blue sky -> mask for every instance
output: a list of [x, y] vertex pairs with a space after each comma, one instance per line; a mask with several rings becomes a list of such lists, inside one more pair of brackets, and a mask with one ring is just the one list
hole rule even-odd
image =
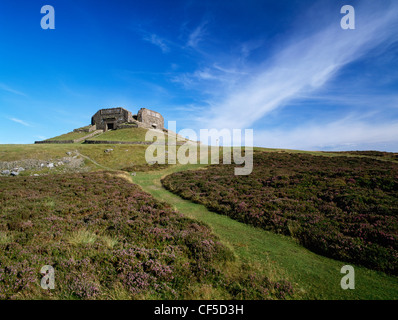
[[[202, 128], [254, 129], [254, 144], [258, 146], [318, 150], [375, 150], [398, 151], [398, 1], [338, 0], [286, 0], [238, 1], [234, 0], [190, 1], [135, 1], [3, 0], [0, 5], [0, 143], [28, 143], [58, 135], [88, 124], [92, 115], [100, 108], [122, 106], [136, 113], [141, 106], [162, 112], [166, 120], [177, 121], [177, 129], [191, 128], [197, 131]], [[344, 30], [340, 27], [341, 7], [348, 4], [355, 8], [356, 30]], [[47, 4], [55, 8], [55, 30], [44, 30], [40, 28], [41, 7]]]

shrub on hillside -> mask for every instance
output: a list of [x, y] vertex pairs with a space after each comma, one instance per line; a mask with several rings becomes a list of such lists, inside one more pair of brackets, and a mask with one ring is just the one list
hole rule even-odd
[[[108, 299], [120, 296], [130, 299], [182, 299], [188, 296], [195, 298], [195, 287], [208, 286], [220, 290], [230, 298], [238, 298], [229, 291], [229, 286], [239, 280], [223, 272], [224, 265], [235, 260], [232, 252], [213, 235], [207, 226], [183, 216], [165, 203], [156, 200], [137, 186], [107, 172], [94, 172], [85, 174], [75, 174], [35, 177], [0, 178], [0, 299], [33, 298], [55, 297], [59, 299]], [[46, 264], [55, 268], [55, 289], [48, 292], [40, 288], [41, 268]], [[249, 298], [279, 298], [286, 293], [283, 287], [264, 295], [245, 296]]]
[[236, 220], [279, 233], [292, 236], [308, 248], [316, 252], [330, 257], [363, 265], [370, 268], [397, 275], [398, 267], [398, 163], [365, 158], [345, 157], [327, 157], [304, 154], [270, 153], [254, 153], [254, 170], [249, 176], [234, 176], [234, 165], [214, 165], [205, 170], [178, 172], [163, 178], [162, 183], [167, 189], [187, 199], [203, 204], [213, 211], [227, 215]]

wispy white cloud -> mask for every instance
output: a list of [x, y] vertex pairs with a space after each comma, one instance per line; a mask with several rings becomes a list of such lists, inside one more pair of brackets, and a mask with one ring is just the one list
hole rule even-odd
[[20, 119], [14, 118], [10, 118], [8, 119], [12, 121], [28, 127], [32, 126], [28, 123]]
[[256, 39], [258, 40], [253, 40], [247, 41], [241, 44], [240, 47], [240, 51], [241, 55], [240, 59], [244, 61], [246, 59], [250, 56], [252, 52], [261, 47], [264, 45], [265, 41], [260, 39]]
[[[228, 88], [232, 88], [240, 79], [240, 78], [248, 75], [248, 73], [242, 70], [232, 67], [224, 67], [219, 64], [215, 63], [215, 64], [195, 70], [194, 72], [188, 73], [189, 72], [178, 74], [170, 78], [171, 81], [182, 84], [186, 88], [192, 90], [197, 90], [202, 93], [215, 94], [220, 93], [218, 90], [220, 83], [224, 90]], [[207, 84], [211, 83], [211, 85]]]
[[3, 83], [0, 83], [0, 89], [5, 91], [11, 93], [22, 96], [27, 96], [26, 94], [22, 92], [12, 88], [7, 85]]
[[168, 53], [170, 50], [169, 46], [167, 44], [167, 40], [164, 39], [155, 34], [151, 33], [153, 34], [145, 34], [143, 38], [143, 40], [147, 41], [160, 48], [163, 53]]
[[[313, 34], [292, 37], [272, 58], [268, 59], [254, 69], [243, 70], [250, 76], [236, 75], [235, 85], [225, 87], [220, 80], [220, 88], [225, 91], [213, 96], [211, 101], [209, 111], [197, 119], [200, 124], [206, 123], [210, 127], [242, 128], [250, 126], [270, 112], [281, 107], [303, 95], [310, 95], [318, 91], [345, 66], [361, 57], [368, 52], [382, 44], [395, 42], [398, 38], [397, 30], [398, 4], [392, 3], [381, 10], [374, 12], [361, 10], [361, 21], [366, 22], [361, 24], [354, 30], [341, 30], [338, 20], [326, 25], [323, 29], [315, 29]], [[207, 76], [208, 80], [214, 80], [214, 77]], [[231, 74], [230, 83], [234, 82]], [[202, 77], [209, 74], [201, 73]]]
[[215, 63], [214, 65], [213, 63], [213, 68], [222, 72], [226, 74], [239, 75], [247, 75], [248, 73], [246, 71], [242, 70], [232, 67], [228, 67], [220, 66], [219, 64]]
[[188, 47], [197, 48], [198, 44], [202, 41], [206, 33], [206, 26], [208, 23], [207, 19], [206, 21], [205, 19], [201, 24], [196, 27], [189, 35], [188, 37], [187, 44], [186, 44]]

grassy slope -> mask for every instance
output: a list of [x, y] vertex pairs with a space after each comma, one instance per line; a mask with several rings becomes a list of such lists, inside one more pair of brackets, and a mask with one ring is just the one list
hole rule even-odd
[[62, 141], [69, 140], [73, 140], [85, 137], [86, 136], [90, 134], [86, 132], [70, 132], [59, 136], [48, 139], [46, 140], [55, 141], [53, 140]]
[[130, 141], [134, 142], [141, 141], [145, 141], [145, 136], [148, 130], [143, 128], [126, 128], [124, 129], [114, 130], [108, 131], [98, 136], [88, 139], [91, 140], [96, 140], [117, 141]]
[[[80, 153], [88, 157], [93, 159], [101, 165], [113, 169], [120, 169], [124, 167], [135, 165], [141, 165], [145, 164], [145, 151], [147, 146], [143, 145], [96, 145], [74, 144], [40, 144], [36, 145], [0, 145], [0, 161], [11, 161], [27, 159], [38, 159], [43, 161], [65, 157], [67, 152], [74, 151], [76, 150]], [[108, 154], [103, 151], [111, 147], [114, 150]], [[88, 161], [87, 164], [93, 168], [91, 169], [97, 168]]]
[[290, 281], [297, 284], [301, 291], [303, 299], [398, 299], [398, 283], [397, 278], [357, 266], [355, 267], [356, 275], [356, 289], [345, 291], [340, 288], [340, 281], [342, 277], [340, 270], [344, 263], [320, 256], [304, 248], [296, 243], [290, 238], [249, 226], [226, 217], [209, 211], [203, 206], [182, 199], [164, 189], [161, 185], [160, 180], [162, 176], [180, 170], [195, 168], [192, 166], [167, 168], [164, 172], [150, 173], [140, 173], [132, 180], [156, 198], [167, 202], [175, 206], [179, 211], [192, 218], [197, 219], [208, 224], [224, 243], [232, 247], [236, 255], [242, 260], [267, 266], [268, 272], [275, 274], [277, 278], [285, 278]]
[[[148, 146], [146, 145], [132, 145], [110, 144], [31, 144], [24, 145], [12, 144], [0, 145], [0, 161], [15, 161], [27, 159], [36, 159], [46, 161], [64, 158], [67, 152], [72, 152], [77, 151], [83, 155], [89, 157], [108, 169], [112, 169], [119, 170], [123, 168], [146, 165], [145, 156], [145, 152]], [[92, 169], [104, 169], [94, 165], [91, 161], [86, 161], [87, 165]], [[107, 149], [113, 149], [113, 151], [108, 153], [103, 152]]]
[[[121, 141], [129, 141], [134, 142], [141, 141], [145, 141], [145, 136], [148, 130], [143, 128], [124, 128], [126, 129], [113, 130], [107, 131], [103, 133], [90, 138], [87, 140], [92, 140]], [[82, 138], [90, 134], [86, 132], [71, 132], [55, 137], [46, 140], [72, 140]]]

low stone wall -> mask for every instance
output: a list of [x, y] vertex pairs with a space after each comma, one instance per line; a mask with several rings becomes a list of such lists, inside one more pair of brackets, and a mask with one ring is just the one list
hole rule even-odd
[[[144, 145], [159, 144], [163, 144], [161, 143], [156, 143], [148, 141], [115, 141], [97, 140], [85, 140], [84, 144], [127, 144]], [[184, 142], [176, 142], [176, 145], [183, 145], [186, 143]], [[165, 142], [166, 145], [169, 143]]]
[[45, 140], [43, 141], [36, 141], [33, 143], [38, 144], [73, 144], [74, 142], [74, 140]]
[[121, 124], [117, 126], [117, 129], [121, 129], [134, 128], [138, 128], [138, 124], [136, 123], [131, 123], [129, 124]]
[[152, 144], [151, 142], [143, 141], [115, 141], [97, 140], [85, 140], [84, 143], [87, 144], [131, 144], [144, 145], [148, 145]]

